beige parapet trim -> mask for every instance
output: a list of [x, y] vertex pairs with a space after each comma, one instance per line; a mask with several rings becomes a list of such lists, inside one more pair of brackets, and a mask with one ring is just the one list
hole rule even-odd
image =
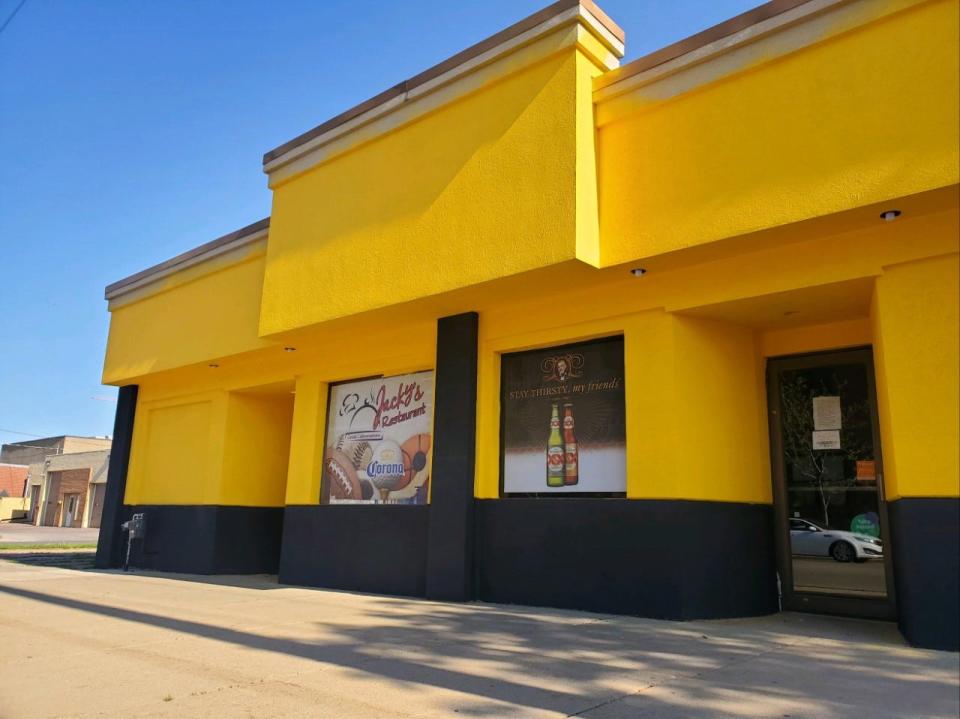
[[105, 299], [112, 300], [165, 277], [267, 237], [270, 218], [265, 218], [254, 223], [199, 246], [163, 262], [129, 276], [105, 287]]
[[887, 3], [876, 0], [774, 0], [602, 75], [594, 80], [593, 100], [597, 105], [597, 125], [601, 126], [618, 118], [623, 110], [615, 100], [628, 93], [641, 91], [649, 102], [661, 101], [745, 69], [759, 62], [785, 55], [922, 2], [924, 0], [891, 0]]
[[[596, 79], [595, 90], [622, 82], [626, 79], [683, 57], [688, 57], [708, 48], [714, 48], [718, 42], [744, 34], [755, 35], [759, 27], [771, 20], [778, 25], [783, 23], [782, 14], [804, 5], [823, 4], [812, 0], [773, 0], [681, 40], [648, 54]], [[829, 4], [843, 0], [827, 0]], [[802, 12], [807, 15], [810, 8], [806, 8]]]

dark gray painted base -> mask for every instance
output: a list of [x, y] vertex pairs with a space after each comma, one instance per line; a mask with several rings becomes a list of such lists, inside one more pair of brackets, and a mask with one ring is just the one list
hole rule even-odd
[[771, 506], [734, 503], [611, 499], [516, 499], [477, 501], [477, 597], [486, 601], [567, 608], [668, 619], [691, 619], [754, 616], [778, 611]]
[[248, 507], [205, 505], [141, 505], [128, 508], [130, 513], [141, 512], [146, 515], [146, 536], [144, 540], [134, 540], [131, 553], [131, 566], [150, 570], [203, 574], [234, 574], [277, 573], [284, 514], [284, 508]]
[[899, 626], [906, 639], [916, 647], [960, 651], [960, 539], [960, 498], [902, 498], [887, 503], [896, 587]]
[[425, 593], [429, 506], [308, 505], [287, 507], [284, 520], [283, 548], [279, 571], [279, 581], [284, 583], [396, 595], [422, 597]]
[[[568, 608], [671, 619], [719, 618], [761, 615], [777, 611], [776, 583], [771, 506], [734, 503], [567, 498], [486, 500], [476, 501], [474, 597], [487, 601]], [[279, 576], [281, 582], [338, 589], [424, 597], [429, 572], [427, 543], [432, 507], [348, 506], [287, 506]]]
[[[568, 608], [671, 619], [717, 618], [760, 615], [777, 611], [771, 507], [762, 505], [710, 502], [575, 498], [539, 499], [476, 500], [476, 532], [475, 597], [487, 601]], [[210, 506], [139, 506], [130, 509], [146, 513], [147, 537], [142, 547], [134, 543], [133, 566], [157, 570], [204, 574], [276, 572], [283, 583], [419, 597], [426, 594], [430, 506], [312, 506], [281, 509]]]

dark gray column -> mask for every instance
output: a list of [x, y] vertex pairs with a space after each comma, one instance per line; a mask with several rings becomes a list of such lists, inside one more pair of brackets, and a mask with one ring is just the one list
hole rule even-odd
[[443, 318], [438, 320], [434, 416], [434, 449], [432, 465], [430, 514], [428, 536], [426, 583], [426, 596], [431, 599], [461, 601], [472, 599], [474, 496], [478, 328], [478, 315], [472, 312]]
[[120, 529], [120, 524], [125, 520], [123, 502], [127, 477], [138, 391], [138, 385], [127, 385], [119, 389], [112, 444], [109, 462], [107, 482], [95, 563], [96, 568], [108, 568], [121, 566], [125, 540]]
[[885, 543], [885, 551], [892, 547], [892, 553], [899, 626], [906, 639], [914, 646], [960, 652], [960, 546], [957, 539], [960, 534], [960, 499], [953, 497], [902, 497], [887, 504], [891, 532]]

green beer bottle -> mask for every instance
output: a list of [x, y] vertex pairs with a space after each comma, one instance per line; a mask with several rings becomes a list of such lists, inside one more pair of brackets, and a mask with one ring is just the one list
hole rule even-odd
[[553, 403], [550, 424], [550, 432], [547, 443], [546, 464], [546, 482], [548, 487], [563, 487], [565, 474], [564, 463], [564, 445], [560, 430], [560, 422], [557, 403]]

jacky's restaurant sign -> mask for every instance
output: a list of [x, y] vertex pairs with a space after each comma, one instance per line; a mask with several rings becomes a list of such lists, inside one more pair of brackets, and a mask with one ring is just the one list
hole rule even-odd
[[428, 496], [433, 404], [433, 371], [338, 384], [330, 387], [322, 488], [322, 502], [333, 504], [426, 504]]
[[626, 488], [625, 415], [623, 338], [613, 338], [532, 351], [503, 355], [502, 360], [501, 401], [503, 437], [502, 451], [503, 493], [510, 494], [624, 493]]

